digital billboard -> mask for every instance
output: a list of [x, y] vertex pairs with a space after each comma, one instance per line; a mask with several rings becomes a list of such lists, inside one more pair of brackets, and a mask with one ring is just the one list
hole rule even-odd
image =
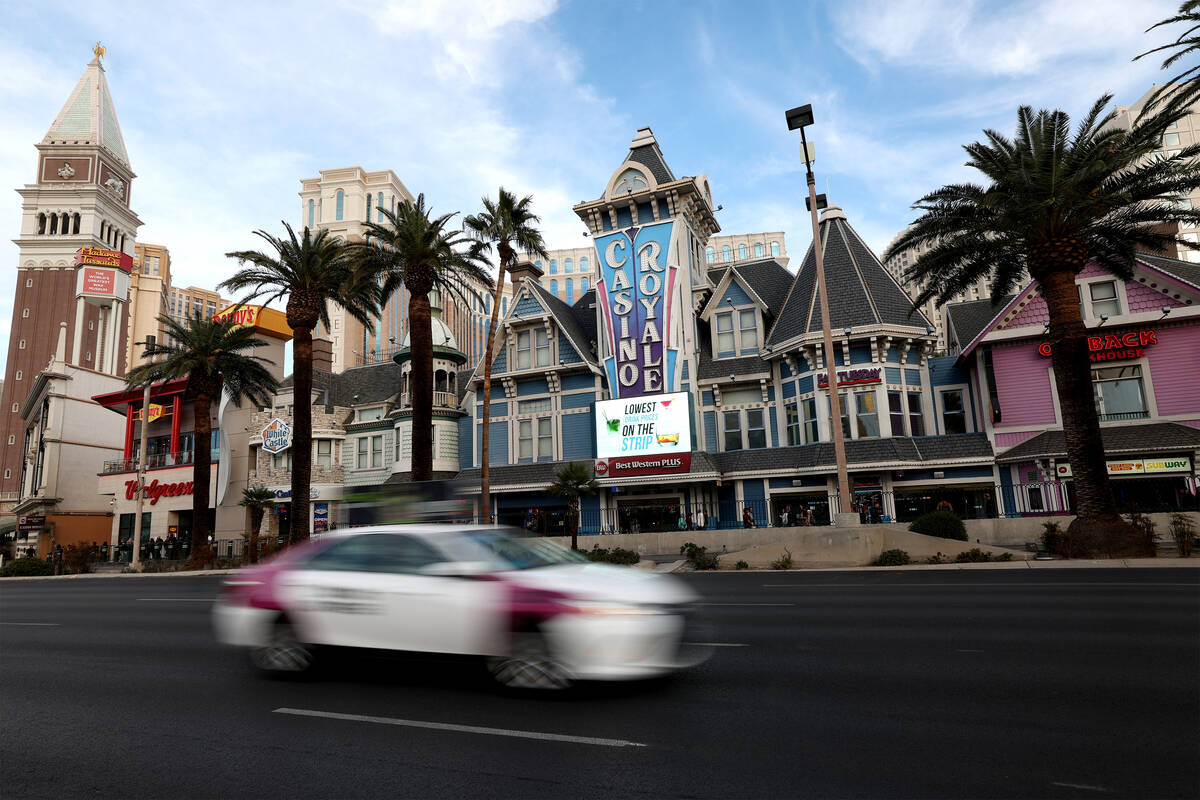
[[690, 454], [691, 449], [689, 393], [678, 393], [602, 401], [595, 403], [595, 417], [597, 457], [601, 459], [634, 456], [652, 456]]

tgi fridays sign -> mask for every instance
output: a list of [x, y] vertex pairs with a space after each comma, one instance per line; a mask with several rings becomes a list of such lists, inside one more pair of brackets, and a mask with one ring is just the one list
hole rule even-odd
[[[1106, 470], [1108, 475], [1116, 477], [1150, 474], [1190, 472], [1192, 463], [1188, 457], [1165, 457], [1163, 458], [1127, 459], [1106, 460]], [[1073, 473], [1070, 464], [1066, 462], [1057, 462], [1055, 466], [1056, 476], [1060, 478], [1072, 477]]]
[[[839, 387], [877, 383], [881, 381], [882, 368], [863, 368], [837, 372], [837, 380]], [[829, 384], [828, 373], [822, 373], [817, 376], [817, 388], [828, 388]]]
[[[1146, 346], [1158, 344], [1156, 332], [1152, 330], [1128, 331], [1122, 334], [1113, 333], [1100, 336], [1089, 336], [1087, 340], [1088, 358], [1093, 362], [1138, 358], [1142, 357]], [[1048, 342], [1041, 342], [1038, 347], [1038, 353], [1044, 357], [1052, 356], [1052, 345]]]
[[600, 299], [609, 353], [604, 362], [611, 394], [616, 399], [675, 391], [678, 345], [671, 341], [674, 297], [678, 268], [667, 264], [674, 222], [667, 221], [627, 229], [596, 237], [594, 242], [601, 273], [595, 288]]

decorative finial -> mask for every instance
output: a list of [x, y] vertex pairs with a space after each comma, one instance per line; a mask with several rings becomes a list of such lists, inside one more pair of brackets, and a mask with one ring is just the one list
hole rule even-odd
[[101, 42], [97, 41], [93, 49], [93, 54], [98, 58], [103, 58], [106, 54], [106, 49]]

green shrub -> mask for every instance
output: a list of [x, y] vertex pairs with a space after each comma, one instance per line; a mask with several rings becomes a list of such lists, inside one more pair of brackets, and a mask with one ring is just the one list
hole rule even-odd
[[782, 570], [791, 569], [793, 564], [792, 554], [786, 547], [782, 556], [771, 562], [771, 568], [777, 570]]
[[1135, 512], [1128, 515], [1127, 520], [1138, 532], [1143, 542], [1148, 555], [1154, 555], [1157, 538], [1156, 528], [1157, 524], [1149, 517]]
[[148, 559], [140, 562], [140, 572], [145, 573], [159, 573], [176, 571], [174, 564], [162, 560]]
[[739, 570], [749, 569], [749, 564], [744, 560], [740, 560], [736, 563], [735, 568]]
[[953, 511], [937, 510], [920, 516], [909, 525], [909, 531], [937, 537], [962, 541], [968, 540], [965, 524]]
[[947, 557], [939, 551], [933, 556], [929, 557], [927, 563], [932, 564], [942, 564], [947, 563]]
[[4, 566], [0, 571], [0, 577], [15, 577], [48, 576], [53, 574], [53, 565], [40, 558], [23, 557], [14, 560]]
[[970, 563], [987, 562], [991, 560], [991, 554], [976, 547], [958, 554], [954, 560], [958, 563]]
[[1066, 558], [1070, 558], [1070, 538], [1069, 533], [1062, 531], [1059, 522], [1044, 522], [1039, 544], [1041, 551]]
[[719, 556], [714, 554], [707, 553], [707, 548], [688, 542], [683, 545], [680, 549], [680, 554], [685, 555], [687, 561], [691, 563], [696, 570], [714, 570], [719, 568]]
[[1175, 543], [1180, 557], [1189, 557], [1192, 552], [1194, 539], [1197, 535], [1197, 529], [1195, 523], [1187, 513], [1176, 512], [1171, 515], [1169, 527], [1170, 532]]
[[629, 565], [637, 564], [641, 560], [639, 554], [633, 550], [616, 547], [611, 549], [604, 548], [594, 545], [591, 551], [584, 551], [584, 555], [591, 561], [596, 562]]
[[880, 566], [902, 566], [910, 563], [910, 557], [908, 553], [901, 549], [893, 549], [882, 552], [876, 563]]
[[995, 560], [999, 562], [1007, 562], [1013, 560], [1013, 554], [1010, 552], [1006, 552], [997, 557]]

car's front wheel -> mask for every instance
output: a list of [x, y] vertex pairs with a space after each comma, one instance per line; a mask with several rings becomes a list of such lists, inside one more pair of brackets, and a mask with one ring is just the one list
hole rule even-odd
[[535, 632], [516, 634], [512, 650], [508, 655], [489, 658], [487, 664], [491, 677], [502, 687], [513, 690], [564, 690], [572, 685], [573, 679], [569, 671], [555, 658], [543, 635]]
[[315, 656], [312, 646], [298, 640], [294, 627], [286, 619], [280, 618], [272, 627], [268, 641], [263, 645], [250, 649], [250, 660], [253, 666], [271, 676], [299, 676], [311, 670]]

